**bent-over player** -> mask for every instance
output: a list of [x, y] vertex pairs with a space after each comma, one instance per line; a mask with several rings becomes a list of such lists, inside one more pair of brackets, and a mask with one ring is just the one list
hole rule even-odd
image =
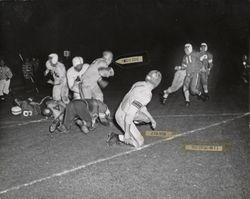
[[69, 131], [73, 123], [76, 123], [80, 128], [82, 132], [86, 134], [91, 130], [95, 129], [97, 120], [99, 120], [101, 124], [106, 125], [112, 125], [110, 114], [110, 112], [107, 105], [100, 101], [101, 100], [91, 99], [75, 99], [77, 100], [73, 100], [68, 104], [67, 104], [65, 109], [63, 122], [58, 128], [58, 130], [65, 133]]

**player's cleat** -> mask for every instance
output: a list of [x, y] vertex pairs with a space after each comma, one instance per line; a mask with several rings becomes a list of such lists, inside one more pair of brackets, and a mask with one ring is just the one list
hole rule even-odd
[[186, 107], [189, 107], [190, 105], [190, 101], [186, 101], [185, 104]]
[[207, 99], [204, 94], [199, 94], [201, 95], [197, 95], [198, 99], [203, 101], [204, 103]]
[[78, 120], [77, 118], [76, 123], [80, 128], [81, 132], [85, 133], [83, 134], [88, 134], [89, 133], [89, 129], [86, 125], [86, 122], [79, 119]]
[[60, 120], [56, 119], [54, 120], [53, 121], [51, 125], [50, 124], [49, 131], [50, 133], [54, 133], [58, 128], [60, 125]]
[[87, 126], [83, 125], [80, 127], [82, 133], [83, 131], [84, 134], [88, 134], [89, 132], [89, 128], [88, 130]]
[[164, 104], [162, 105], [166, 104], [167, 100], [167, 98], [162, 97], [161, 100], [161, 104]]
[[205, 96], [206, 100], [209, 100], [209, 96], [208, 93], [204, 93], [204, 98]]
[[133, 121], [135, 125], [139, 126], [144, 125], [145, 125], [149, 124], [143, 121], [135, 120]]
[[120, 142], [119, 139], [118, 134], [117, 134], [113, 132], [112, 132], [108, 134], [108, 138], [107, 138], [106, 142], [110, 147], [112, 144], [112, 140], [115, 140], [116, 145], [117, 144]]
[[63, 124], [59, 124], [61, 125], [56, 128], [62, 133], [69, 133], [69, 132]]

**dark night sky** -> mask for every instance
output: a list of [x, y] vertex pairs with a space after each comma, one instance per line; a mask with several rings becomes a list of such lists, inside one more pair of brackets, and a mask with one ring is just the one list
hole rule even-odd
[[109, 49], [113, 51], [116, 56], [123, 54], [143, 51], [147, 51], [152, 62], [160, 66], [178, 64], [183, 54], [183, 45], [188, 42], [192, 43], [197, 49], [201, 42], [207, 42], [210, 50], [214, 53], [221, 52], [220, 59], [226, 59], [232, 55], [240, 56], [243, 53], [247, 52], [249, 43], [248, 38], [249, 32], [248, 28], [250, 16], [250, 1], [208, 0], [112, 0], [75, 0], [71, 1], [61, 0], [32, 0], [28, 1], [12, 0], [6, 1], [0, 0], [1, 18], [1, 55], [11, 62], [16, 58], [19, 51], [26, 57], [36, 56], [45, 59], [50, 52], [57, 52], [60, 56], [64, 50], [69, 49], [73, 55], [82, 55], [88, 63], [100, 55], [104, 49]]

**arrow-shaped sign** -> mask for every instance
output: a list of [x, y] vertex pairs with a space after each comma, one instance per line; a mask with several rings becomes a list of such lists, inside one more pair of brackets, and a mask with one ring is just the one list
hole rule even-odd
[[121, 64], [122, 65], [135, 63], [139, 63], [143, 62], [143, 56], [131, 56], [133, 57], [129, 57], [121, 58], [115, 61], [115, 63]]
[[121, 67], [124, 67], [128, 65], [131, 67], [135, 66], [146, 65], [148, 64], [148, 57], [146, 52], [141, 52], [143, 53], [133, 53], [132, 55], [132, 53], [128, 55], [120, 56], [115, 59], [114, 63]]

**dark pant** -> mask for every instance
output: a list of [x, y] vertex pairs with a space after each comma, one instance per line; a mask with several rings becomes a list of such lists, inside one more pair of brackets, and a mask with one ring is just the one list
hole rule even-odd
[[85, 101], [81, 100], [73, 100], [68, 104], [66, 105], [65, 116], [64, 114], [64, 119], [63, 123], [67, 130], [70, 129], [71, 125], [75, 119], [79, 119], [86, 122], [87, 124], [87, 126], [91, 126], [91, 123], [92, 119], [89, 113], [87, 105]]

